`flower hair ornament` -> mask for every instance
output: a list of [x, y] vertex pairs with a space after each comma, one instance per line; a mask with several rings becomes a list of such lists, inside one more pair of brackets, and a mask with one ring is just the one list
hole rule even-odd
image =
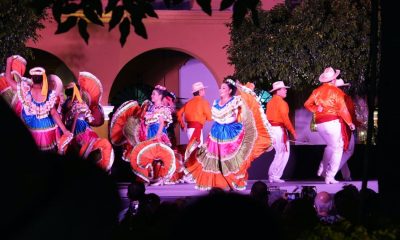
[[156, 85], [155, 88], [156, 89], [158, 89], [164, 91], [166, 90], [166, 87], [160, 85]]
[[30, 69], [30, 71], [29, 72], [31, 76], [42, 76], [43, 80], [41, 93], [43, 96], [47, 96], [48, 90], [48, 82], [47, 77], [45, 71], [45, 69], [41, 67], [37, 67]]
[[175, 103], [174, 103], [176, 99], [176, 95], [172, 92], [170, 91], [166, 91], [166, 95], [167, 94], [164, 98], [164, 103], [167, 107], [168, 106], [172, 108], [175, 108]]
[[229, 78], [225, 80], [227, 81], [226, 82], [234, 86], [236, 86], [236, 82], [233, 80]]
[[176, 98], [175, 92], [174, 94], [172, 91], [168, 91], [168, 96], [172, 98], [172, 100], [175, 100]]

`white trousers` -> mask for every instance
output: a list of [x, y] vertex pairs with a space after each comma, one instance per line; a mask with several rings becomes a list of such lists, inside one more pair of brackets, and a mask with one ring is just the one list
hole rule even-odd
[[268, 175], [269, 175], [269, 179], [279, 179], [282, 177], [283, 173], [288, 161], [290, 153], [290, 149], [289, 138], [284, 144], [283, 141], [283, 135], [284, 131], [282, 127], [278, 126], [272, 126], [271, 129], [275, 139], [273, 147], [274, 147], [275, 151], [275, 155], [273, 160], [269, 168]]
[[[352, 155], [353, 155], [355, 146], [355, 137], [353, 133], [352, 132], [351, 137], [349, 142], [348, 149], [345, 151], [343, 151], [342, 158], [340, 163], [339, 168], [341, 171], [342, 176], [344, 180], [348, 180], [351, 179], [351, 172], [348, 166], [347, 162]], [[323, 159], [320, 164], [319, 166], [318, 173], [319, 176], [325, 176], [324, 167], [323, 163], [326, 161]]]
[[341, 125], [339, 120], [334, 120], [318, 124], [317, 125], [317, 130], [321, 137], [322, 137], [326, 144], [323, 157], [320, 164], [320, 168], [318, 171], [318, 175], [325, 175], [326, 179], [334, 179], [335, 176], [340, 168], [340, 166], [343, 154], [343, 149], [344, 143], [342, 138], [341, 129]]
[[[190, 141], [191, 137], [192, 136], [195, 129], [196, 128], [187, 128], [187, 132], [186, 132], [188, 137], [188, 141]], [[200, 144], [198, 145], [202, 145], [203, 143], [203, 132], [201, 129], [200, 140]]]
[[351, 173], [349, 168], [347, 162], [352, 155], [353, 155], [355, 146], [355, 137], [353, 133], [351, 133], [351, 137], [349, 142], [348, 149], [345, 151], [343, 153], [339, 168], [343, 177], [343, 179], [347, 180], [351, 179]]

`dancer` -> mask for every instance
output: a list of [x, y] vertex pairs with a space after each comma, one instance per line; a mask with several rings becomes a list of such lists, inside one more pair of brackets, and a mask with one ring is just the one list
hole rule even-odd
[[[228, 190], [245, 190], [248, 176], [247, 170], [253, 160], [266, 150], [268, 151], [272, 149], [272, 143], [270, 135], [270, 127], [264, 112], [253, 91], [249, 88], [241, 85], [240, 83], [228, 78], [224, 80], [220, 87], [220, 98], [214, 101], [212, 108], [212, 119], [215, 120], [205, 144], [188, 153], [192, 149], [189, 145], [185, 154], [185, 171], [195, 179], [197, 189], [206, 190], [216, 187]], [[235, 96], [238, 89], [241, 96]]]
[[167, 135], [171, 143], [171, 147], [174, 151], [176, 150], [177, 152], [177, 140], [176, 138], [174, 128], [175, 130], [176, 116], [176, 103], [175, 105], [176, 99], [177, 99], [175, 94], [171, 91], [166, 90], [166, 96], [162, 98], [164, 99], [162, 101], [164, 106], [168, 107], [170, 110], [172, 118], [172, 122], [167, 128]]
[[29, 81], [21, 81], [17, 83], [12, 79], [11, 70], [11, 66], [14, 59], [13, 57], [7, 58], [6, 79], [12, 88], [17, 89], [18, 98], [22, 106], [21, 116], [24, 122], [32, 134], [39, 148], [44, 151], [55, 151], [57, 147], [57, 135], [56, 137], [57, 125], [68, 140], [72, 137], [72, 134], [67, 130], [55, 108], [56, 94], [54, 90], [49, 91], [47, 77], [44, 69], [40, 67], [32, 68], [29, 72], [32, 78], [32, 85], [29, 84]]
[[[133, 149], [131, 157], [131, 164], [132, 168], [137, 170], [136, 163], [139, 167], [146, 165], [151, 164], [150, 171], [146, 181], [150, 182], [153, 185], [176, 184], [184, 177], [182, 155], [172, 149], [172, 144], [168, 136], [167, 128], [173, 123], [172, 114], [175, 109], [174, 94], [170, 92], [163, 86], [157, 85], [154, 89], [151, 96], [151, 104], [149, 104], [143, 117], [143, 121], [145, 128], [141, 128], [145, 131], [145, 138], [147, 141], [139, 144]], [[136, 171], [139, 175], [140, 175], [140, 171]]]
[[170, 105], [163, 101], [167, 97], [168, 93], [164, 86], [157, 85], [154, 89], [151, 96], [151, 100], [152, 104], [148, 108], [144, 116], [145, 125], [146, 127], [146, 139], [150, 139], [155, 138], [157, 141], [162, 142], [167, 145], [171, 146], [171, 143], [169, 139], [167, 134], [167, 130], [168, 126], [172, 123], [172, 114], [171, 110]]
[[66, 87], [65, 93], [67, 98], [63, 106], [64, 120], [67, 128], [74, 134], [74, 138], [77, 144], [81, 147], [84, 143], [89, 142], [94, 139], [98, 138], [98, 136], [91, 128], [89, 124], [91, 122], [94, 120], [88, 105], [83, 101], [80, 93], [79, 88], [74, 82], [70, 82]]
[[[0, 94], [6, 101], [15, 111], [18, 115], [20, 115], [21, 105], [17, 106], [18, 98], [16, 94], [15, 94], [17, 90], [16, 88], [16, 84], [10, 85], [6, 79], [5, 74], [6, 73], [1, 73], [0, 76]], [[23, 75], [25, 74], [27, 61], [21, 56], [17, 55], [14, 55], [10, 57], [12, 58], [11, 65], [11, 79], [16, 83], [17, 83], [23, 80], [23, 79], [29, 81], [27, 82], [31, 82], [29, 78], [24, 78]]]
[[[114, 160], [114, 152], [111, 143], [105, 138], [100, 138], [97, 133], [93, 130], [91, 126], [97, 126], [103, 122], [104, 122], [104, 118], [102, 108], [100, 104], [102, 93], [102, 86], [100, 80], [98, 80], [96, 76], [88, 72], [79, 72], [78, 83], [72, 82], [67, 85], [66, 90], [67, 99], [63, 107], [64, 117], [67, 126], [70, 131], [74, 133], [74, 142], [79, 149], [79, 154], [85, 159], [90, 159], [108, 173], [111, 169]], [[93, 117], [93, 111], [100, 111]]]
[[340, 89], [335, 86], [336, 78], [340, 74], [340, 70], [335, 70], [331, 67], [327, 67], [319, 77], [319, 81], [323, 84], [321, 86], [314, 90], [304, 104], [304, 107], [315, 114], [315, 119], [317, 127], [317, 131], [327, 144], [324, 151], [324, 155], [321, 162], [323, 167], [316, 173], [320, 176], [325, 176], [325, 184], [332, 184], [339, 182], [334, 178], [339, 169], [343, 151], [347, 149], [348, 143], [346, 140], [344, 131], [345, 124], [347, 124], [353, 132], [355, 128], [348, 110], [345, 103], [344, 94]]
[[178, 183], [183, 175], [183, 168], [181, 155], [172, 149], [172, 145], [167, 133], [167, 129], [173, 121], [171, 112], [174, 108], [173, 98], [171, 93], [163, 86], [157, 85], [154, 89], [151, 96], [151, 101], [145, 100], [140, 107], [136, 101], [128, 101], [123, 104], [117, 109], [112, 118], [110, 128], [110, 134], [111, 142], [115, 145], [122, 145], [124, 149], [123, 159], [130, 162], [133, 171], [138, 178], [146, 183], [154, 185], [173, 184]]
[[290, 153], [290, 146], [287, 131], [289, 131], [293, 136], [296, 140], [296, 133], [294, 128], [289, 118], [289, 109], [288, 105], [284, 99], [287, 95], [287, 88], [283, 81], [278, 81], [273, 83], [273, 87], [270, 91], [273, 95], [272, 99], [267, 103], [266, 112], [268, 120], [272, 126], [271, 129], [273, 134], [275, 138], [274, 147], [275, 151], [275, 155], [273, 160], [269, 168], [268, 174], [270, 183], [281, 183], [286, 182], [281, 179], [284, 170], [288, 161]]
[[[348, 165], [347, 162], [353, 154], [354, 153], [355, 143], [355, 135], [353, 130], [353, 133], [347, 125], [346, 126], [346, 136], [349, 142], [347, 150], [344, 150], [341, 162], [339, 168], [341, 171], [342, 176], [345, 181], [351, 181], [351, 173]], [[349, 95], [345, 94], [345, 102], [349, 112], [352, 120], [356, 127], [360, 126], [362, 124], [357, 120], [356, 115], [354, 103], [352, 99]], [[335, 85], [340, 88], [341, 87], [346, 87], [351, 85], [348, 83], [344, 83], [343, 79], [337, 79]]]
[[186, 102], [184, 106], [177, 112], [177, 118], [180, 125], [182, 129], [186, 131], [189, 141], [197, 141], [199, 145], [203, 145], [203, 131], [202, 131], [204, 123], [211, 120], [211, 109], [210, 105], [206, 99], [204, 99], [205, 93], [205, 87], [202, 82], [197, 82], [192, 85], [192, 90], [193, 98]]

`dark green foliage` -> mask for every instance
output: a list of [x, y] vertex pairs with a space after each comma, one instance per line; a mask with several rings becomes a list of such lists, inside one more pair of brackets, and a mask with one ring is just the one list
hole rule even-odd
[[88, 44], [89, 38], [89, 33], [87, 31], [87, 22], [85, 20], [81, 19], [79, 19], [78, 26], [79, 32], [82, 38], [85, 40], [86, 44]]
[[361, 225], [355, 225], [345, 220], [338, 223], [331, 225], [320, 224], [310, 231], [304, 232], [301, 237], [295, 239], [302, 240], [357, 240], [361, 239], [366, 240], [394, 240], [399, 239], [400, 235], [399, 229], [399, 225], [391, 223], [384, 225], [382, 225], [372, 229], [368, 229]]
[[200, 5], [202, 10], [210, 16], [212, 15], [211, 2], [211, 0], [196, 0], [199, 5]]
[[125, 43], [128, 35], [129, 35], [130, 31], [130, 22], [128, 18], [129, 17], [125, 17], [124, 19], [119, 26], [120, 34], [121, 34], [120, 38], [120, 42], [121, 46], [124, 46]]
[[368, 76], [368, 70], [370, 35], [370, 0], [305, 0], [292, 10], [282, 4], [275, 7], [270, 11], [259, 11], [259, 18], [260, 26], [256, 28], [250, 17], [246, 17], [241, 26], [236, 28], [233, 23], [229, 25], [231, 32], [231, 42], [227, 48], [230, 64], [235, 65], [235, 76], [242, 81], [255, 81], [258, 88], [269, 89], [274, 81], [282, 80], [287, 84], [292, 86], [292, 90], [306, 95], [319, 84], [318, 77], [326, 67], [330, 66], [341, 70], [341, 78], [352, 84], [353, 94], [365, 95], [366, 91], [366, 80]]
[[31, 57], [32, 55], [30, 49], [25, 46], [26, 42], [29, 40], [36, 42], [40, 36], [36, 32], [44, 27], [40, 21], [47, 17], [42, 13], [37, 14], [29, 5], [30, 1], [26, 0], [8, 1], [0, 1], [0, 23], [0, 64], [3, 68], [5, 64], [5, 60], [9, 55], [18, 54], [26, 58]]
[[55, 33], [55, 34], [59, 34], [64, 33], [68, 31], [76, 25], [78, 18], [74, 16], [69, 16], [65, 21], [58, 24], [58, 27]]
[[[41, 4], [34, 4], [33, 8], [37, 11], [43, 11], [44, 6], [52, 7], [53, 16], [58, 24], [58, 28], [56, 34], [67, 32], [77, 24], [82, 37], [88, 45], [89, 35], [87, 28], [88, 24], [84, 24], [83, 21], [89, 21], [92, 23], [103, 26], [103, 22], [101, 19], [103, 17], [103, 6], [101, 0], [82, 0], [73, 2], [66, 0], [40, 0]], [[149, 38], [143, 20], [144, 18], [148, 17], [158, 18], [157, 14], [154, 10], [150, 0], [108, 0], [104, 13], [111, 13], [111, 19], [109, 23], [109, 32], [119, 24], [121, 46], [124, 46], [130, 33], [130, 25], [133, 26], [135, 34], [145, 39]], [[234, 12], [233, 16], [235, 20], [235, 24], [240, 24], [245, 16], [247, 11], [251, 11], [254, 24], [258, 23], [257, 13], [254, 8], [259, 4], [259, 0], [230, 0], [221, 2], [221, 10], [234, 5]], [[212, 15], [211, 0], [196, 0], [203, 11], [209, 15]], [[168, 7], [182, 3], [182, 0], [164, 0], [165, 5]], [[78, 14], [78, 21], [75, 16], [80, 12], [84, 14]], [[75, 14], [73, 19], [68, 14]]]

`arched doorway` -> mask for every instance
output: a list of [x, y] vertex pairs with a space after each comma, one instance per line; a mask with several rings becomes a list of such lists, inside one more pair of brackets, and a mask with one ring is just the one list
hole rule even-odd
[[[113, 106], [118, 107], [122, 102], [133, 99], [140, 101], [143, 94], [148, 94], [148, 98], [150, 96], [153, 86], [158, 84], [166, 86], [171, 91], [178, 94], [179, 80], [179, 69], [185, 62], [192, 58], [191, 56], [185, 53], [177, 51], [165, 49], [156, 49], [139, 55], [130, 61], [124, 66], [116, 77], [111, 88], [109, 97], [109, 101]], [[138, 100], [134, 98], [139, 97]]]
[[[156, 49], [144, 53], [136, 57], [127, 63], [121, 70], [115, 79], [111, 88], [109, 99], [110, 104], [116, 109], [124, 102], [130, 100], [135, 100], [140, 103], [150, 98], [151, 92], [154, 86], [158, 84], [166, 86], [168, 90], [174, 92], [178, 98], [177, 109], [179, 109], [186, 101], [192, 97], [191, 90], [191, 86], [194, 82], [201, 81], [208, 87], [207, 94], [207, 98], [211, 104], [213, 100], [218, 97], [218, 85], [216, 79], [206, 65], [194, 57], [181, 51], [168, 49]], [[179, 127], [175, 125], [174, 131], [176, 139], [177, 145], [186, 144], [187, 140], [185, 134], [180, 131]]]

